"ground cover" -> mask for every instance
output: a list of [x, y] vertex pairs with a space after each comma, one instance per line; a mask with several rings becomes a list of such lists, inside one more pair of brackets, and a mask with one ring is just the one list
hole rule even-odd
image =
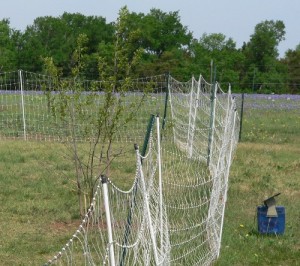
[[[222, 242], [221, 255], [216, 265], [300, 265], [300, 231], [299, 227], [300, 215], [300, 156], [300, 107], [299, 96], [283, 95], [268, 95], [252, 96], [245, 97], [245, 104], [242, 137], [238, 147], [232, 167], [229, 182], [228, 201], [226, 207], [224, 229]], [[272, 236], [260, 235], [257, 231], [256, 206], [261, 205], [263, 200], [280, 191], [281, 195], [277, 197], [277, 204], [286, 207], [286, 222], [284, 235]]]
[[[245, 97], [245, 107], [243, 123], [242, 137], [235, 156], [230, 175], [228, 200], [225, 215], [225, 220], [220, 259], [215, 265], [296, 265], [300, 259], [300, 231], [298, 227], [300, 216], [299, 196], [300, 186], [299, 178], [300, 170], [299, 154], [300, 154], [299, 100], [294, 100], [290, 95], [279, 99], [274, 96], [266, 96], [261, 98]], [[75, 184], [73, 166], [70, 158], [66, 158], [67, 147], [61, 143], [43, 143], [6, 140], [0, 140], [0, 198], [1, 204], [0, 213], [0, 260], [3, 265], [41, 265], [56, 253], [70, 237], [80, 222]], [[278, 197], [278, 204], [286, 206], [286, 233], [282, 236], [262, 236], [257, 234], [255, 215], [256, 207], [267, 197], [277, 192], [283, 193]], [[130, 164], [124, 164], [127, 182], [135, 168]], [[120, 164], [114, 164], [114, 170], [118, 177], [124, 177]], [[117, 179], [118, 184], [122, 184], [122, 179]]]

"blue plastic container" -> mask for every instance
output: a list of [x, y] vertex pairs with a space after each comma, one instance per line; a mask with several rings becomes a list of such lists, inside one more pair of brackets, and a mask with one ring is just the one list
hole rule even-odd
[[267, 217], [267, 213], [268, 207], [266, 206], [258, 206], [257, 209], [258, 230], [260, 234], [283, 234], [285, 230], [285, 208], [282, 206], [276, 206], [276, 210], [278, 215], [278, 217]]

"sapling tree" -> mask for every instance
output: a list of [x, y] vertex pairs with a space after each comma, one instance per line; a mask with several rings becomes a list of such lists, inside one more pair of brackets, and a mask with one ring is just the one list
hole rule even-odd
[[[98, 66], [100, 81], [89, 82], [88, 89], [81, 78], [81, 74], [85, 69], [85, 45], [87, 41], [86, 35], [82, 34], [78, 36], [76, 48], [71, 58], [72, 70], [72, 78], [63, 80], [58, 69], [51, 58], [44, 58], [46, 72], [53, 76], [54, 86], [51, 90], [57, 93], [52, 93], [45, 89], [48, 100], [49, 110], [61, 126], [59, 133], [62, 139], [68, 139], [72, 152], [72, 158], [74, 163], [76, 175], [76, 182], [79, 201], [80, 215], [84, 215], [92, 199], [95, 183], [101, 174], [111, 175], [111, 162], [125, 153], [121, 145], [114, 145], [118, 132], [129, 123], [135, 119], [136, 114], [141, 107], [147, 95], [147, 88], [137, 100], [131, 103], [125, 102], [126, 93], [132, 88], [133, 82], [131, 75], [132, 70], [139, 64], [143, 50], [138, 48], [133, 50], [131, 45], [138, 35], [139, 31], [129, 31], [126, 25], [129, 12], [125, 6], [120, 10], [118, 19], [115, 24], [115, 35], [113, 53], [113, 62], [99, 55]], [[78, 141], [82, 139], [88, 140], [88, 143]]]

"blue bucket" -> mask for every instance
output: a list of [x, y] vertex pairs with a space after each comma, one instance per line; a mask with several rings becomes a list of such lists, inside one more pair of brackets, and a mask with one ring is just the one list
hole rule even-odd
[[276, 206], [276, 210], [278, 215], [278, 217], [267, 217], [267, 213], [268, 207], [266, 206], [258, 206], [257, 209], [258, 230], [259, 233], [264, 234], [283, 234], [285, 230], [285, 208], [282, 206]]

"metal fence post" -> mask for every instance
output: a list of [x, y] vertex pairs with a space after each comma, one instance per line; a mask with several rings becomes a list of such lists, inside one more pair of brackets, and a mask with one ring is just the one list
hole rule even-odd
[[240, 122], [239, 138], [239, 141], [241, 141], [242, 133], [242, 127], [243, 119], [244, 103], [244, 93], [242, 93], [242, 98], [241, 107]]
[[23, 128], [23, 134], [24, 140], [27, 140], [26, 131], [26, 126], [25, 113], [25, 109], [24, 92], [24, 88], [23, 75], [22, 70], [18, 70], [19, 84], [19, 86], [21, 94], [21, 102], [22, 112]]
[[109, 198], [107, 184], [108, 180], [106, 176], [102, 175], [101, 178], [103, 194], [104, 203], [106, 219], [107, 224], [108, 240], [109, 258], [110, 264], [111, 266], [115, 266], [114, 248], [113, 243], [112, 229], [111, 220], [110, 209], [109, 202]]

